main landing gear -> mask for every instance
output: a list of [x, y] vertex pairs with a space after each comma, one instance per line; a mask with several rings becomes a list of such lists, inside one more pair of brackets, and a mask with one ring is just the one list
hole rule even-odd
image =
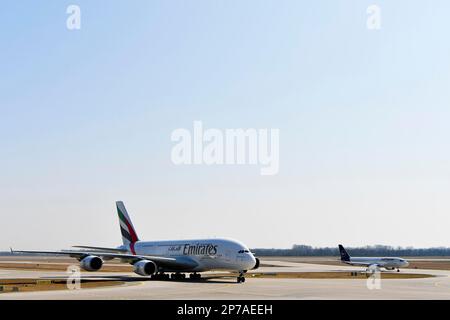
[[193, 273], [191, 273], [189, 277], [191, 280], [197, 280], [201, 279], [201, 274], [199, 274], [195, 272]]
[[243, 283], [245, 282], [245, 278], [244, 275], [246, 271], [241, 271], [240, 270], [239, 275], [237, 278], [237, 283]]
[[187, 276], [183, 273], [172, 273], [170, 277], [171, 280], [184, 280], [186, 277]]
[[[172, 273], [170, 277], [171, 280], [185, 280], [186, 278], [186, 274], [182, 273]], [[189, 279], [193, 280], [197, 280], [201, 279], [201, 274], [194, 272], [189, 275]]]
[[167, 280], [171, 277], [168, 276], [170, 275], [163, 272], [159, 272], [151, 276], [151, 279], [156, 280]]
[[[151, 276], [151, 279], [156, 280], [173, 280], [177, 281], [186, 279], [186, 274], [177, 272], [169, 274], [163, 272], [159, 272]], [[194, 272], [189, 275], [189, 279], [193, 280], [197, 280], [201, 279], [201, 274]]]

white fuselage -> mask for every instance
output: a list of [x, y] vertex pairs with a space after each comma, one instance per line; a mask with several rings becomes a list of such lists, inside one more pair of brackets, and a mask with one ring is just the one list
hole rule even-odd
[[[188, 263], [194, 261], [196, 266], [189, 267], [178, 271], [189, 272], [197, 272], [213, 270], [228, 270], [233, 271], [250, 270], [256, 266], [256, 259], [247, 247], [242, 243], [238, 241], [230, 239], [197, 239], [192, 240], [185, 240], [147, 241], [139, 241], [127, 246], [125, 245], [118, 247], [129, 250], [131, 254], [140, 255], [157, 256], [175, 258], [179, 261]], [[164, 271], [175, 271], [166, 268]]]
[[350, 265], [361, 266], [367, 266], [374, 265], [388, 269], [403, 268], [408, 266], [410, 264], [405, 259], [394, 257], [351, 257], [349, 261], [342, 261]]

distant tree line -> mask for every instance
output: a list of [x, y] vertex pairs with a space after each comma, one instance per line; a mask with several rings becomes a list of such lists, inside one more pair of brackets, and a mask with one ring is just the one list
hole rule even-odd
[[[355, 247], [346, 247], [346, 249], [351, 256], [450, 256], [450, 248], [445, 247], [425, 248], [401, 247], [396, 247], [381, 245], [373, 245], [375, 246]], [[314, 247], [306, 245], [293, 245], [293, 247], [289, 249], [259, 248], [251, 249], [258, 256], [339, 256], [339, 251], [337, 247]]]
[[[381, 245], [373, 245], [375, 246], [355, 247], [346, 247], [346, 249], [351, 256], [450, 256], [450, 248], [446, 247], [425, 248], [403, 247], [397, 247]], [[250, 250], [258, 256], [339, 256], [339, 251], [337, 247], [314, 247], [307, 245], [293, 245], [293, 247], [289, 249], [261, 248], [257, 248]], [[6, 252], [0, 252], [0, 256], [7, 256], [12, 254], [8, 251]]]

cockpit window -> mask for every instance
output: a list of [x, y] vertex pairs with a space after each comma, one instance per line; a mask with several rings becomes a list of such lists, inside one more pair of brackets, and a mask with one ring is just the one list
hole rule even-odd
[[250, 251], [248, 250], [239, 250], [238, 253], [250, 253]]

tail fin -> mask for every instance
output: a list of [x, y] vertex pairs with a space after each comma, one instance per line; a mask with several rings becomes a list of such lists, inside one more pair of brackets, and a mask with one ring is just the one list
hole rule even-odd
[[350, 257], [346, 250], [345, 249], [340, 243], [339, 245], [339, 249], [341, 257], [341, 261], [350, 261]]
[[139, 239], [134, 228], [130, 218], [124, 205], [122, 201], [117, 201], [116, 204], [118, 214], [119, 218], [120, 228], [124, 245], [129, 245], [139, 241]]

